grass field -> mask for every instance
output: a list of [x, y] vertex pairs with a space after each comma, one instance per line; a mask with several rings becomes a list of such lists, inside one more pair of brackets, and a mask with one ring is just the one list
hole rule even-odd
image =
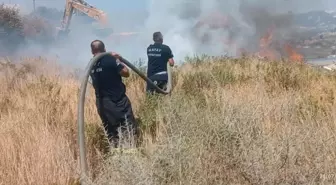
[[[188, 60], [184, 65], [174, 70], [174, 90], [171, 96], [153, 98], [145, 101], [144, 82], [134, 74], [126, 81], [128, 94], [131, 100], [136, 115], [141, 121], [143, 144], [143, 151], [132, 155], [128, 154], [113, 156], [108, 155], [103, 131], [96, 111], [93, 90], [90, 86], [87, 98], [85, 114], [88, 155], [92, 184], [140, 185], [239, 184], [336, 184], [336, 167], [335, 112], [336, 74], [323, 73], [304, 65], [292, 62], [282, 62], [262, 61], [254, 58], [232, 59], [205, 57]], [[0, 127], [0, 184], [23, 185], [73, 185], [78, 183], [79, 171], [76, 116], [79, 82], [75, 73], [64, 70], [53, 61], [39, 59], [26, 59], [17, 65], [3, 61], [0, 65]]]

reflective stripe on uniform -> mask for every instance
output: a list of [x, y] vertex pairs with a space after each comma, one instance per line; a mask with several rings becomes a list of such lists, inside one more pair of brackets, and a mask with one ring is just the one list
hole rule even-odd
[[167, 74], [167, 71], [163, 71], [161, 72], [156, 73], [152, 76], [157, 75]]

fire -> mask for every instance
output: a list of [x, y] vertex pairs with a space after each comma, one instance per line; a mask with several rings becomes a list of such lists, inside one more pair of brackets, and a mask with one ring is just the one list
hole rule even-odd
[[271, 43], [273, 38], [274, 26], [270, 27], [266, 33], [260, 40], [260, 47], [263, 48], [268, 47]]
[[[262, 38], [261, 36], [259, 47], [260, 45], [260, 50], [258, 53], [259, 56], [265, 58], [271, 59], [273, 60], [277, 59], [281, 57], [280, 51], [278, 51], [274, 48], [271, 45], [276, 42], [275, 41], [273, 38], [275, 27], [273, 24]], [[282, 46], [280, 46], [285, 52], [288, 57], [288, 58], [290, 61], [299, 62], [303, 62], [304, 58], [301, 54], [300, 54], [288, 43], [287, 43]]]
[[278, 54], [271, 46], [271, 45], [273, 41], [273, 35], [275, 27], [274, 25], [267, 30], [266, 34], [262, 37], [261, 38], [259, 42], [259, 45], [260, 51], [256, 54], [260, 57], [267, 58], [273, 60], [277, 59], [278, 58]]
[[[263, 36], [260, 37], [259, 42], [256, 47], [257, 50], [249, 51], [247, 48], [237, 48], [238, 47], [239, 44], [235, 43], [234, 40], [229, 37], [226, 37], [220, 41], [229, 47], [232, 47], [237, 49], [237, 55], [247, 55], [251, 54], [262, 58], [266, 58], [272, 60], [277, 60], [282, 57], [287, 58], [291, 61], [300, 62], [304, 62], [304, 57], [294, 49], [288, 41], [286, 44], [279, 44], [284, 42], [286, 40], [277, 39], [274, 35], [277, 27], [275, 23], [270, 25], [266, 32]], [[220, 13], [216, 12], [209, 15], [198, 21], [195, 27], [197, 31], [201, 26], [206, 25], [213, 29], [228, 29], [237, 22], [229, 15], [224, 15]], [[208, 35], [207, 34], [200, 36], [202, 40], [206, 41]]]
[[304, 57], [300, 54], [294, 50], [294, 49], [291, 45], [287, 44], [285, 44], [284, 48], [289, 56], [289, 60], [299, 62], [303, 62]]

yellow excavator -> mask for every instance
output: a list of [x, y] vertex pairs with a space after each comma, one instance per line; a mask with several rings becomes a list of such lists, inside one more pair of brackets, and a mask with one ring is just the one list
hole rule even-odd
[[[99, 27], [95, 28], [96, 32], [98, 29], [100, 33], [100, 35], [108, 36], [112, 35], [112, 34], [113, 30], [109, 25], [108, 22], [107, 14], [103, 11], [93, 6], [82, 0], [66, 0], [66, 3], [63, 18], [61, 24], [61, 26], [57, 28], [57, 37], [63, 37], [69, 34], [70, 30], [69, 28], [73, 14], [79, 13], [84, 14], [96, 20], [100, 23]], [[132, 35], [137, 33], [135, 32], [131, 32], [129, 33], [125, 33], [113, 34], [113, 35], [117, 35], [121, 36], [126, 35]]]

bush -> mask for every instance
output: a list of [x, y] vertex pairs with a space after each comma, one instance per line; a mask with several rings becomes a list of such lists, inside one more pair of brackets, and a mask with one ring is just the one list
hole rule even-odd
[[54, 40], [55, 30], [51, 24], [43, 18], [37, 16], [33, 16], [31, 15], [23, 18], [24, 22], [24, 27], [23, 31], [25, 39], [28, 40], [41, 44], [49, 44], [53, 42]]
[[23, 24], [22, 18], [19, 14], [19, 13], [18, 9], [5, 7], [3, 3], [0, 6], [0, 45], [7, 46], [5, 47], [1, 47], [5, 49], [3, 50], [2, 50], [0, 54], [8, 53], [13, 51], [14, 50], [21, 44], [23, 39], [24, 39], [23, 32], [24, 22]]
[[26, 16], [25, 17], [21, 16], [19, 11], [17, 8], [13, 8], [7, 7], [2, 3], [0, 6], [0, 45], [3, 45], [0, 55], [10, 55], [14, 53], [20, 46], [24, 44], [28, 41], [33, 43], [46, 45], [52, 43], [54, 39], [54, 32], [55, 30], [51, 24], [47, 21], [44, 18], [32, 15]]

